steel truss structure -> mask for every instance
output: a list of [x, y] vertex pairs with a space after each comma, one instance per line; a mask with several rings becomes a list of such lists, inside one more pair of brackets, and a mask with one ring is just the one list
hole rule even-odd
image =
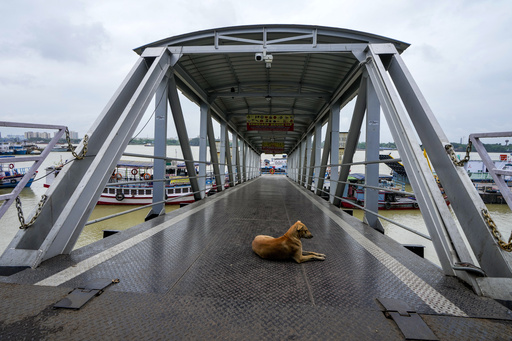
[[[508, 281], [512, 278], [511, 256], [499, 247], [481, 213], [485, 206], [463, 168], [453, 163], [445, 147], [449, 142], [408, 70], [400, 55], [409, 45], [399, 41], [366, 33], [327, 27], [299, 25], [255, 25], [206, 30], [165, 39], [134, 49], [141, 56], [89, 131], [88, 154], [84, 159], [66, 166], [48, 192], [48, 199], [34, 225], [29, 229], [20, 231], [0, 259], [0, 266], [36, 266], [46, 259], [71, 251], [117, 162], [121, 157], [151, 100], [155, 97], [155, 178], [163, 178], [165, 169], [165, 146], [169, 105], [189, 174], [195, 174], [194, 162], [179, 97], [178, 90], [198, 105], [200, 114], [200, 167], [198, 176], [190, 178], [196, 201], [204, 197], [207, 150], [209, 145], [218, 191], [224, 188], [224, 173], [228, 173], [230, 187], [259, 176], [259, 158], [266, 141], [279, 142], [288, 156], [288, 177], [299, 184], [321, 195], [326, 167], [331, 167], [330, 203], [339, 205], [363, 125], [366, 129], [366, 179], [365, 222], [377, 229], [382, 229], [377, 215], [377, 198], [378, 174], [380, 119], [382, 111], [398, 149], [444, 272], [448, 275], [460, 277], [479, 294], [485, 293], [495, 278]], [[247, 114], [258, 115], [292, 115], [294, 120], [294, 131], [273, 130], [255, 131], [247, 128]], [[343, 159], [338, 161], [340, 110], [357, 96]], [[154, 201], [149, 217], [163, 214], [164, 182], [155, 182]], [[443, 185], [458, 222], [445, 202], [419, 144], [427, 150], [432, 165]], [[216, 120], [221, 125], [221, 141], [218, 160], [212, 120]], [[470, 262], [482, 270], [474, 271], [460, 265]], [[327, 125], [326, 136], [322, 136], [323, 125]], [[488, 277], [476, 277], [484, 271]], [[84, 148], [83, 142], [76, 151]]]

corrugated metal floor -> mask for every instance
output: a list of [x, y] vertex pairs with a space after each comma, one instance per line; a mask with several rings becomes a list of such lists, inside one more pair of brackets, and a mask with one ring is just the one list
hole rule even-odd
[[[437, 267], [413, 254], [395, 242], [373, 230], [281, 176], [264, 176], [257, 179], [75, 251], [70, 255], [57, 257], [42, 264], [39, 268], [26, 270], [8, 277], [0, 277], [0, 339], [131, 339], [307, 339], [401, 340], [403, 336], [393, 321], [385, 317], [376, 298], [393, 298], [402, 300], [417, 311], [439, 339], [466, 340], [510, 339], [512, 332], [512, 313], [496, 301], [476, 296], [458, 280], [444, 276]], [[251, 242], [256, 234], [282, 235], [298, 219], [308, 226], [315, 238], [303, 241], [304, 249], [327, 254], [326, 260], [303, 263], [264, 261], [251, 251]], [[54, 309], [53, 305], [74, 288], [96, 278], [118, 278], [120, 282], [111, 286], [79, 310]]]

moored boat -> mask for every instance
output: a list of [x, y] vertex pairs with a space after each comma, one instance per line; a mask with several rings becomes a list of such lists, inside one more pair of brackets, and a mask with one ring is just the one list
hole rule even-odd
[[[392, 182], [389, 176], [380, 175], [379, 178], [379, 184], [382, 188], [378, 194], [378, 209], [393, 210], [418, 209], [419, 207], [416, 198], [407, 194], [402, 194], [395, 191], [404, 191], [401, 187]], [[342, 207], [349, 208], [357, 208], [354, 204], [364, 207], [364, 188], [360, 185], [365, 183], [365, 175], [360, 173], [354, 173], [347, 179], [350, 183], [345, 188], [343, 199], [348, 201], [342, 201]]]
[[[151, 204], [153, 200], [153, 181], [153, 163], [142, 161], [125, 161], [121, 160], [117, 165], [113, 172], [98, 201], [98, 204], [105, 205], [140, 205]], [[195, 202], [194, 195], [188, 176], [186, 172], [185, 163], [166, 166], [166, 177], [164, 191], [166, 200], [166, 204], [173, 205]], [[49, 187], [61, 169], [63, 165], [57, 165], [46, 168], [46, 180], [45, 187]], [[206, 187], [207, 195], [211, 192], [213, 188], [211, 179], [207, 179]]]
[[[12, 163], [6, 164], [8, 163], [0, 163], [0, 188], [13, 188], [17, 186], [29, 169], [24, 167], [18, 168]], [[36, 174], [34, 174], [28, 182], [25, 187], [30, 187], [34, 179]]]

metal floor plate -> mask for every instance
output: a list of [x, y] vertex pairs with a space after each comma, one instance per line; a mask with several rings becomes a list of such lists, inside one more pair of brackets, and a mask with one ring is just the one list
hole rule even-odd
[[[359, 339], [392, 340], [403, 338], [399, 330], [381, 311], [377, 298], [393, 298], [403, 300], [418, 313], [440, 339], [448, 338], [465, 339], [467, 328], [501, 327], [474, 335], [498, 337], [512, 333], [512, 312], [493, 300], [476, 296], [456, 279], [444, 276], [437, 267], [415, 255], [384, 235], [374, 231], [323, 200], [300, 188], [281, 176], [265, 176], [105, 239], [75, 251], [70, 255], [55, 257], [35, 269], [26, 270], [8, 277], [0, 277], [0, 311], [14, 311], [15, 319], [9, 316], [0, 318], [0, 335], [21, 335], [20, 325], [30, 319], [33, 333], [47, 334], [50, 339], [110, 337], [131, 339], [156, 338], [296, 339]], [[315, 237], [303, 242], [304, 250], [326, 253], [326, 260], [302, 263], [265, 261], [251, 251], [251, 240], [258, 234], [281, 235], [297, 220], [302, 220]], [[94, 278], [119, 278], [119, 282], [76, 312], [61, 311], [53, 312], [47, 308], [73, 289]], [[19, 292], [29, 292], [35, 302], [26, 302]], [[51, 293], [52, 302], [34, 293]], [[35, 336], [25, 327], [26, 338]], [[23, 307], [32, 304], [33, 309]]]

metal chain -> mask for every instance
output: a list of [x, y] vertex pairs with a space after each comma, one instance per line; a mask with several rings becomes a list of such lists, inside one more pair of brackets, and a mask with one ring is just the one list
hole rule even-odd
[[512, 233], [509, 239], [507, 244], [505, 241], [503, 241], [501, 233], [498, 231], [497, 226], [491, 217], [487, 209], [482, 209], [482, 214], [488, 226], [491, 230], [499, 245], [502, 249], [508, 252], [512, 252]]
[[36, 220], [40, 214], [45, 203], [47, 199], [47, 195], [42, 195], [42, 197], [39, 203], [35, 214], [32, 218], [29, 223], [26, 224], [25, 221], [23, 214], [21, 201], [18, 196], [17, 198], [16, 196], [16, 203], [15, 205], [18, 213], [18, 217], [21, 224], [19, 228], [21, 229], [25, 229], [31, 226]]
[[451, 159], [454, 164], [461, 167], [465, 165], [464, 164], [468, 162], [470, 158], [470, 153], [472, 149], [472, 144], [471, 140], [468, 140], [468, 143], [466, 149], [466, 154], [463, 160], [458, 160], [455, 154], [453, 147], [453, 145], [449, 144], [445, 145], [445, 148]]
[[72, 145], [68, 128], [66, 126], [65, 134], [66, 132], [66, 139], [68, 144], [68, 148], [71, 152], [73, 156], [74, 157], [79, 160], [83, 159], [86, 156], [87, 152], [88, 139], [88, 135], [85, 135], [83, 139], [83, 147], [81, 155], [76, 154], [74, 150]]

